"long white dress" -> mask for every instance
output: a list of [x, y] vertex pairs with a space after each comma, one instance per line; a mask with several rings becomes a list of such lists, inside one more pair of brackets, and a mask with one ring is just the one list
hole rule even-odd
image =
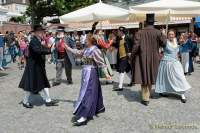
[[158, 74], [156, 82], [155, 91], [157, 93], [176, 93], [181, 94], [190, 89], [191, 87], [187, 81], [184, 74], [183, 68], [180, 62], [177, 58], [177, 55], [179, 51], [179, 47], [172, 47], [172, 44], [169, 44], [172, 42], [167, 41], [167, 44], [165, 48], [164, 49], [164, 55], [160, 63], [159, 68]]

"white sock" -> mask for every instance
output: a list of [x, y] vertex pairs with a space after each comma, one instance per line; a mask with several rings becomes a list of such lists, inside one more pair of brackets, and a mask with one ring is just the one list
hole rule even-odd
[[125, 73], [120, 73], [119, 76], [119, 86], [117, 87], [122, 88], [123, 88], [123, 82]]
[[183, 99], [187, 99], [186, 98], [184, 94], [181, 94], [181, 98]]
[[30, 92], [27, 92], [26, 90], [25, 95], [23, 101], [24, 105], [25, 104], [29, 103]]
[[51, 100], [49, 92], [49, 88], [45, 88], [43, 89], [44, 95], [44, 100], [47, 102], [51, 102]]
[[82, 117], [78, 120], [76, 121], [80, 122], [78, 123], [86, 121], [88, 119], [84, 117]]

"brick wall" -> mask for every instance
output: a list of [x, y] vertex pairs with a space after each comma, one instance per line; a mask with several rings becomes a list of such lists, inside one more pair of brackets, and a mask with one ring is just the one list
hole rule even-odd
[[14, 31], [12, 32], [16, 33], [23, 30], [31, 31], [31, 26], [29, 25], [24, 24], [10, 23], [2, 23], [4, 24], [0, 25], [0, 31], [1, 33], [5, 33], [7, 31]]

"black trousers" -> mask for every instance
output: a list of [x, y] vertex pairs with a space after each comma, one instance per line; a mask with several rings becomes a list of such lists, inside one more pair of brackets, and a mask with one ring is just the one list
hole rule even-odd
[[127, 73], [131, 71], [131, 67], [128, 61], [128, 58], [122, 58], [118, 60], [118, 71], [119, 73], [123, 73], [126, 72]]

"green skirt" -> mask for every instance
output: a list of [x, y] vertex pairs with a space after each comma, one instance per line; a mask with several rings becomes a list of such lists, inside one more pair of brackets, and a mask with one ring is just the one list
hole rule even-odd
[[[105, 52], [103, 51], [105, 50], [101, 50], [102, 52], [103, 57], [104, 61], [104, 62], [107, 66], [107, 70], [106, 68], [108, 74], [111, 76], [113, 76], [113, 72], [107, 57]], [[99, 77], [102, 78], [106, 78], [106, 74], [104, 73], [103, 68], [98, 68]]]

